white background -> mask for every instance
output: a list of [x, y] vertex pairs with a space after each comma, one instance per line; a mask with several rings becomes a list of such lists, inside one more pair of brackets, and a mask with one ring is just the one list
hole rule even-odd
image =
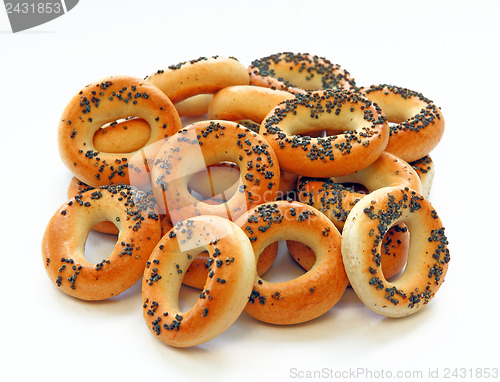
[[[335, 371], [364, 368], [374, 371], [424, 371], [439, 369], [439, 377], [444, 377], [445, 368], [499, 368], [498, 354], [493, 353], [500, 339], [497, 316], [499, 301], [498, 198], [499, 108], [499, 29], [500, 2], [496, 1], [247, 1], [168, 1], [82, 0], [72, 11], [50, 23], [12, 35], [4, 9], [0, 6], [0, 22], [1, 200], [1, 274], [2, 314], [0, 342], [2, 349], [0, 376], [20, 381], [23, 377], [75, 380], [173, 380], [242, 380], [285, 381], [298, 379], [298, 372], [331, 369]], [[247, 66], [253, 59], [282, 51], [307, 52], [326, 57], [347, 69], [361, 85], [387, 83], [406, 87], [421, 92], [441, 107], [447, 123], [444, 138], [432, 154], [437, 171], [430, 199], [445, 224], [452, 258], [446, 280], [435, 299], [422, 311], [405, 319], [387, 319], [370, 312], [349, 289], [337, 306], [320, 318], [302, 325], [279, 327], [263, 324], [244, 314], [226, 332], [204, 345], [184, 350], [172, 348], [158, 341], [146, 326], [142, 317], [140, 284], [111, 301], [92, 303], [79, 301], [62, 294], [45, 274], [39, 246], [47, 221], [66, 198], [67, 184], [72, 176], [59, 159], [56, 141], [58, 120], [67, 101], [86, 84], [109, 75], [126, 74], [142, 77], [169, 65], [203, 56], [234, 56]]]

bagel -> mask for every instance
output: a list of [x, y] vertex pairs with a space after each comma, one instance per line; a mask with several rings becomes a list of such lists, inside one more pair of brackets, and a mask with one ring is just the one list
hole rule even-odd
[[263, 280], [256, 272], [253, 290], [245, 310], [249, 315], [263, 322], [281, 325], [287, 325], [305, 322], [321, 316], [335, 305], [341, 297], [346, 288], [348, 281], [344, 269], [340, 252], [341, 236], [333, 224], [320, 212], [314, 208], [298, 202], [288, 201], [277, 201], [273, 203], [262, 204], [253, 208], [239, 218], [236, 222], [243, 230], [249, 238], [257, 258], [270, 243], [282, 240], [299, 239], [305, 244], [311, 247], [317, 255], [317, 260], [312, 268], [304, 274], [294, 279], [283, 282], [270, 282]]
[[445, 123], [441, 110], [430, 100], [420, 93], [404, 88], [391, 85], [375, 85], [358, 90], [364, 95], [379, 106], [392, 124], [390, 128], [390, 135], [386, 150], [408, 162], [416, 161], [430, 153], [437, 145], [443, 136]]
[[[74, 297], [85, 300], [104, 300], [117, 295], [128, 289], [141, 278], [146, 263], [153, 249], [161, 236], [161, 231], [159, 218], [154, 208], [155, 202], [150, 196], [127, 185], [110, 185], [83, 192], [76, 196], [60, 207], [49, 221], [42, 240], [42, 255], [45, 262], [45, 268], [51, 280], [64, 292]], [[108, 258], [97, 264], [92, 264], [85, 259], [84, 248], [89, 231], [97, 223], [104, 220], [112, 221], [119, 230], [116, 246]]]
[[[345, 268], [352, 287], [362, 302], [369, 308], [375, 312], [388, 317], [401, 317], [413, 314], [423, 308], [435, 295], [445, 278], [451, 256], [447, 247], [448, 242], [444, 232], [444, 228], [435, 210], [427, 199], [420, 194], [408, 188], [386, 187], [375, 191], [366, 196], [355, 205], [349, 214], [342, 233], [342, 252]], [[387, 281], [381, 270], [381, 251], [382, 239], [390, 227], [401, 222], [407, 226], [411, 236], [407, 266], [402, 275], [394, 282]]]
[[236, 85], [249, 85], [249, 76], [244, 66], [234, 57], [224, 57], [215, 56], [211, 57], [201, 57], [197, 59], [179, 63], [157, 71], [145, 79], [158, 88], [175, 104], [197, 95], [204, 94], [213, 94], [226, 87]]
[[420, 179], [416, 172], [410, 165], [399, 158], [384, 151], [377, 160], [369, 166], [352, 174], [329, 179], [301, 178], [298, 185], [298, 200], [302, 202], [313, 206], [325, 214], [335, 225], [338, 229], [342, 230], [346, 219], [353, 206], [366, 195], [356, 191], [353, 187], [344, 185], [349, 183], [360, 184], [370, 192], [385, 187], [398, 186], [402, 188], [407, 187], [421, 193], [422, 187]]
[[426, 156], [416, 161], [409, 163], [416, 172], [420, 178], [422, 185], [422, 193], [424, 197], [428, 198], [430, 194], [430, 190], [431, 190], [435, 174], [435, 166], [433, 161], [429, 155]]
[[[169, 139], [163, 146], [155, 161], [152, 172], [152, 184], [155, 197], [168, 213], [173, 223], [197, 215], [215, 215], [224, 217], [234, 220], [254, 205], [276, 199], [280, 181], [278, 160], [274, 152], [263, 138], [240, 125], [229, 121], [202, 121], [190, 125]], [[188, 180], [190, 175], [198, 172], [206, 167], [222, 161], [228, 161], [236, 163], [240, 169], [240, 184], [236, 193], [223, 204], [213, 205], [200, 201], [190, 194], [188, 190]]]
[[[275, 107], [266, 117], [261, 126], [260, 133], [269, 143], [276, 153], [282, 170], [305, 176], [320, 177], [340, 176], [349, 174], [367, 167], [375, 161], [385, 149], [389, 136], [389, 126], [380, 109], [370, 101], [359, 94], [342, 90], [338, 91], [325, 90], [304, 94], [297, 94], [294, 99], [287, 100]], [[336, 135], [316, 138], [298, 135], [323, 130], [333, 131]]]
[[[381, 268], [384, 276], [387, 280], [399, 274], [407, 262], [410, 237], [407, 228], [402, 224], [398, 224], [389, 229], [383, 240], [381, 258]], [[316, 257], [313, 251], [306, 245], [298, 241], [287, 240], [286, 244], [290, 255], [299, 265], [307, 271], [315, 264]]]
[[[178, 222], [170, 232], [162, 238], [152, 253], [144, 272], [142, 288], [144, 318], [148, 326], [158, 339], [167, 344], [177, 347], [187, 347], [199, 345], [213, 338], [225, 330], [236, 320], [243, 310], [251, 293], [256, 268], [255, 259], [250, 241], [238, 226], [228, 220], [215, 216], [198, 216], [187, 220]], [[183, 276], [195, 256], [205, 250], [209, 252], [210, 264], [208, 270], [209, 275], [197, 303], [188, 312], [181, 312], [178, 301]]]
[[[149, 162], [153, 160], [156, 155], [158, 147], [155, 142], [161, 141], [181, 128], [180, 119], [173, 105], [167, 97], [155, 87], [146, 81], [126, 76], [108, 77], [99, 82], [88, 85], [70, 100], [64, 111], [59, 125], [58, 136], [59, 152], [64, 163], [73, 174], [85, 183], [94, 187], [109, 184], [123, 183], [130, 184], [141, 188], [150, 182], [147, 169]], [[96, 150], [93, 141], [94, 134], [104, 125], [132, 115], [144, 119], [150, 125], [150, 135], [144, 147], [136, 151], [124, 153], [109, 153]]]
[[305, 93], [311, 90], [340, 89], [355, 90], [356, 86], [355, 81], [346, 70], [340, 67], [340, 65], [331, 63], [328, 59], [314, 55], [298, 53], [285, 52], [275, 54], [252, 61], [248, 69], [250, 76], [250, 84], [275, 89], [284, 90], [293, 93]]

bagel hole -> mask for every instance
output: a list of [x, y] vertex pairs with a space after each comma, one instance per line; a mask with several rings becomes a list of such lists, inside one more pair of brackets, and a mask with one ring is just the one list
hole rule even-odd
[[115, 153], [128, 153], [133, 152], [145, 146], [150, 139], [151, 129], [148, 123], [143, 119], [134, 116], [130, 116], [115, 121], [104, 124], [101, 128], [96, 131], [93, 137], [93, 144], [96, 150], [100, 152]]
[[[204, 289], [204, 285], [208, 276], [208, 251], [203, 251], [203, 252], [195, 256], [193, 261], [184, 273], [183, 282], [179, 291], [178, 302], [179, 300], [179, 309], [183, 314], [193, 308], [199, 299], [201, 290]], [[190, 277], [189, 282], [186, 278]]]
[[314, 138], [321, 138], [326, 136], [326, 131], [324, 130], [313, 130], [315, 131], [311, 131], [295, 134], [300, 137], [307, 136]]
[[302, 268], [307, 271], [315, 264], [316, 260], [316, 256], [314, 251], [310, 247], [303, 243], [299, 241], [295, 241], [289, 240], [291, 241], [287, 241], [287, 246], [290, 257]]
[[181, 313], [185, 313], [192, 309], [200, 298], [200, 290], [196, 288], [188, 286], [189, 285], [182, 284], [179, 292], [178, 301], [179, 309]]
[[232, 162], [220, 162], [206, 167], [202, 170], [192, 175], [189, 181], [188, 186], [191, 195], [200, 201], [214, 205], [224, 203], [232, 197], [238, 188], [240, 177], [240, 171], [238, 166]]
[[291, 257], [286, 245], [286, 241], [279, 241], [277, 255], [273, 263], [270, 268], [265, 274], [261, 275], [261, 278], [269, 282], [283, 282], [287, 281], [292, 280], [302, 275], [307, 272]]
[[109, 257], [113, 251], [117, 243], [118, 235], [104, 233], [93, 230], [90, 230], [85, 243], [84, 252], [85, 259], [92, 264], [97, 264], [101, 262]]
[[[408, 257], [410, 234], [410, 232], [405, 224], [401, 223], [395, 228], [392, 226], [384, 236], [382, 243], [382, 271], [387, 281], [392, 283], [397, 281], [403, 274], [406, 268]], [[408, 240], [406, 248], [404, 242], [405, 238]]]
[[350, 182], [346, 182], [344, 183], [340, 183], [344, 186], [353, 190], [354, 192], [362, 194], [368, 194], [371, 192], [363, 185], [358, 183]]
[[344, 133], [348, 130], [344, 129], [340, 129], [341, 128], [337, 129], [329, 129], [325, 130], [325, 137], [327, 137], [339, 135]]

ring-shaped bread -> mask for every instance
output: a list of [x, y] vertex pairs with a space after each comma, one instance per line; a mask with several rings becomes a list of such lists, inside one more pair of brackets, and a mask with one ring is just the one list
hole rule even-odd
[[[352, 287], [363, 303], [375, 312], [388, 317], [401, 317], [413, 314], [420, 310], [434, 297], [444, 280], [450, 259], [447, 240], [442, 223], [431, 203], [420, 194], [408, 188], [390, 187], [377, 190], [364, 197], [354, 207], [348, 217], [342, 233], [342, 252], [345, 268]], [[387, 281], [381, 269], [381, 251], [382, 239], [390, 227], [401, 222], [407, 226], [411, 236], [408, 261], [403, 274], [394, 282]]]
[[[46, 270], [51, 280], [64, 292], [74, 297], [85, 300], [103, 300], [118, 295], [140, 280], [146, 263], [151, 253], [161, 236], [160, 221], [155, 209], [155, 201], [147, 194], [125, 185], [109, 185], [86, 191], [76, 196], [60, 207], [50, 220], [45, 231], [42, 242], [42, 254]], [[95, 224], [105, 220], [112, 222], [119, 230], [117, 242], [111, 255], [97, 264], [90, 263], [85, 257], [85, 245], [89, 231]]]
[[[178, 222], [171, 231], [162, 238], [152, 253], [144, 273], [142, 290], [144, 319], [153, 333], [163, 342], [176, 347], [186, 347], [198, 345], [212, 339], [230, 326], [243, 311], [252, 290], [256, 266], [252, 247], [247, 237], [238, 226], [226, 219], [215, 216], [199, 216], [187, 220]], [[205, 250], [209, 253], [208, 277], [196, 304], [186, 312], [182, 312], [179, 307], [179, 293], [184, 275], [195, 256]]]
[[362, 88], [359, 91], [380, 107], [391, 123], [390, 128], [390, 135], [386, 150], [408, 162], [416, 161], [430, 153], [437, 145], [443, 136], [445, 123], [441, 110], [432, 101], [415, 91], [396, 86], [383, 84]]
[[304, 177], [299, 179], [297, 196], [299, 201], [313, 206], [325, 214], [335, 225], [341, 231], [348, 215], [352, 208], [365, 194], [356, 191], [354, 187], [344, 184], [360, 184], [366, 188], [369, 193], [379, 188], [397, 186], [401, 188], [407, 187], [420, 193], [422, 189], [421, 181], [415, 170], [410, 165], [399, 158], [384, 151], [377, 160], [369, 166], [354, 173], [339, 177], [322, 179]]
[[[127, 183], [140, 188], [149, 184], [148, 165], [157, 154], [158, 145], [153, 143], [161, 141], [181, 128], [181, 121], [171, 101], [158, 89], [147, 81], [127, 76], [116, 76], [106, 78], [99, 82], [88, 85], [70, 100], [64, 111], [59, 125], [58, 136], [59, 152], [64, 163], [73, 174], [85, 183], [94, 187], [108, 184]], [[149, 138], [143, 148], [132, 152], [120, 153], [110, 153], [97, 151], [93, 142], [94, 134], [104, 125], [131, 116], [138, 117], [146, 121], [150, 127]]]
[[336, 90], [340, 89], [355, 90], [356, 86], [355, 82], [349, 73], [339, 65], [332, 63], [329, 59], [306, 53], [299, 53], [285, 52], [275, 54], [252, 61], [248, 69], [250, 76], [250, 84], [275, 89], [284, 90], [293, 93], [304, 93], [311, 90], [318, 90], [331, 89]]
[[322, 213], [310, 206], [298, 202], [288, 201], [277, 201], [273, 203], [266, 203], [255, 207], [239, 218], [236, 222], [249, 237], [257, 258], [270, 243], [282, 240], [299, 240], [313, 249], [316, 254], [317, 261], [308, 272], [294, 279], [282, 282], [271, 282], [264, 280], [256, 273], [254, 287], [245, 311], [253, 317], [263, 322], [281, 325], [287, 325], [305, 322], [321, 316], [335, 305], [344, 293], [348, 282], [344, 269], [340, 252], [341, 236], [333, 224]]
[[[360, 94], [342, 90], [340, 91], [325, 90], [302, 94], [296, 94], [294, 99], [284, 101], [273, 109], [266, 117], [261, 126], [260, 133], [269, 143], [277, 154], [282, 170], [305, 176], [320, 177], [340, 176], [349, 174], [367, 167], [375, 161], [385, 149], [389, 136], [389, 127], [386, 118], [378, 107]], [[332, 131], [335, 135], [324, 137], [312, 138], [306, 134], [322, 130]]]
[[[275, 153], [266, 141], [259, 135], [236, 123], [229, 121], [202, 121], [190, 125], [183, 129], [169, 139], [161, 149], [155, 161], [152, 173], [152, 183], [154, 195], [159, 204], [164, 207], [173, 223], [196, 215], [215, 215], [224, 217], [234, 221], [242, 214], [257, 204], [276, 199], [280, 181], [279, 165]], [[235, 194], [222, 204], [213, 205], [197, 199], [189, 192], [188, 188], [190, 176], [209, 166], [224, 161], [228, 161], [238, 164], [240, 171], [240, 184]]]
[[214, 56], [212, 57], [203, 57], [169, 66], [165, 69], [158, 70], [145, 79], [157, 87], [175, 104], [197, 95], [213, 94], [226, 87], [236, 85], [249, 85], [249, 75], [244, 66], [235, 57], [224, 57]]

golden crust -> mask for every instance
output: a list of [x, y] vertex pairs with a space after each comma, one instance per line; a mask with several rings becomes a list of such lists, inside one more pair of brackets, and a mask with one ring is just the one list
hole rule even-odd
[[[250, 242], [240, 228], [228, 220], [215, 216], [198, 216], [176, 224], [169, 234], [164, 236], [153, 251], [144, 273], [142, 290], [144, 319], [151, 330], [160, 340], [172, 346], [181, 347], [195, 346], [213, 338], [229, 327], [238, 317], [244, 309], [251, 291], [256, 271], [255, 258]], [[188, 312], [181, 312], [178, 305], [178, 298], [183, 276], [195, 255], [205, 250], [208, 251], [210, 258], [208, 271], [209, 275], [197, 302]]]
[[[68, 199], [71, 199], [78, 195], [79, 195], [86, 191], [95, 189], [96, 188], [87, 185], [79, 180], [74, 176], [69, 183], [67, 195]], [[115, 224], [110, 221], [101, 221], [93, 226], [92, 230], [103, 233], [107, 234], [118, 235], [119, 231]], [[165, 216], [160, 215], [161, 221], [161, 234], [162, 236], [172, 228], [171, 224]]]
[[360, 89], [359, 91], [379, 106], [392, 124], [390, 128], [390, 135], [386, 150], [408, 162], [415, 161], [429, 154], [437, 145], [443, 136], [445, 123], [441, 110], [430, 100], [425, 97], [420, 93], [405, 88], [389, 85], [379, 85]]
[[145, 146], [149, 139], [151, 134], [151, 130], [148, 123], [143, 119], [137, 118], [133, 118], [118, 122], [114, 122], [108, 126], [98, 129], [94, 135], [93, 142], [95, 149], [100, 152], [115, 153], [130, 153], [136, 151]]
[[213, 94], [198, 94], [182, 101], [176, 103], [175, 107], [177, 111], [181, 117], [191, 117], [200, 116], [208, 113], [208, 107], [213, 97]]
[[[274, 149], [279, 159], [282, 170], [305, 176], [326, 177], [346, 175], [364, 168], [373, 163], [385, 149], [389, 136], [389, 127], [386, 119], [381, 113], [380, 109], [370, 101], [359, 94], [346, 91], [336, 91], [326, 90], [313, 92], [303, 95], [297, 94], [294, 99], [287, 100], [277, 106], [267, 115], [260, 128], [260, 133]], [[337, 135], [314, 138], [307, 136], [308, 132], [316, 132], [323, 130], [335, 131]]]
[[250, 120], [259, 124], [272, 109], [282, 101], [293, 98], [292, 94], [286, 91], [274, 90], [263, 87], [246, 85], [248, 86], [233, 86], [225, 88], [216, 93], [209, 105], [208, 113], [209, 119], [228, 120], [234, 121], [245, 120]]
[[[161, 141], [181, 128], [180, 119], [172, 103], [162, 92], [146, 81], [126, 76], [115, 76], [106, 78], [98, 82], [88, 85], [70, 100], [64, 111], [59, 125], [58, 136], [59, 152], [64, 163], [73, 174], [87, 184], [96, 187], [101, 185], [123, 183], [141, 187], [149, 184], [148, 165], [156, 156], [159, 146], [154, 143]], [[108, 153], [98, 151], [95, 147], [93, 141], [94, 134], [105, 124], [128, 117], [132, 115], [144, 119], [149, 124], [151, 132], [148, 140], [145, 146], [139, 150], [125, 153]]]
[[285, 325], [294, 324], [308, 321], [320, 316], [333, 307], [344, 293], [348, 281], [343, 267], [340, 249], [341, 237], [337, 229], [324, 215], [314, 208], [298, 202], [277, 201], [255, 207], [237, 220], [236, 224], [240, 226], [250, 239], [257, 258], [266, 246], [275, 241], [302, 238], [304, 243], [312, 247], [317, 255], [316, 263], [308, 272], [292, 280], [281, 282], [269, 282], [256, 275], [253, 291], [245, 311], [253, 317], [261, 321], [274, 324]]
[[[58, 209], [49, 222], [45, 231], [42, 242], [42, 254], [45, 264], [45, 268], [51, 280], [64, 292], [74, 297], [85, 300], [103, 300], [120, 294], [139, 280], [151, 252], [160, 238], [161, 231], [159, 218], [154, 208], [154, 201], [144, 193], [137, 191], [129, 186], [117, 185], [89, 190], [77, 195]], [[119, 229], [117, 243], [111, 255], [98, 264], [91, 264], [85, 259], [84, 248], [89, 230], [97, 223], [105, 220], [112, 221]]]
[[[342, 233], [342, 253], [346, 271], [353, 289], [364, 304], [375, 312], [388, 317], [401, 317], [413, 314], [423, 308], [435, 295], [444, 280], [450, 259], [444, 228], [436, 212], [428, 200], [418, 193], [407, 188], [389, 187], [377, 190], [366, 196], [355, 205], [348, 217]], [[393, 282], [388, 282], [381, 270], [381, 250], [382, 238], [392, 225], [401, 222], [409, 228], [411, 238], [407, 265], [402, 276]]]
[[204, 57], [170, 66], [165, 69], [159, 70], [145, 79], [160, 89], [174, 104], [185, 100], [191, 97], [202, 94], [213, 94], [226, 87], [236, 85], [249, 85], [249, 76], [245, 68], [236, 58], [215, 57]]
[[356, 87], [354, 80], [347, 71], [340, 67], [340, 65], [331, 63], [328, 59], [305, 53], [297, 53], [286, 52], [275, 54], [255, 60], [251, 64], [248, 68], [250, 76], [250, 84], [253, 85], [283, 90], [296, 94], [303, 94], [310, 90], [341, 89], [354, 90]]

